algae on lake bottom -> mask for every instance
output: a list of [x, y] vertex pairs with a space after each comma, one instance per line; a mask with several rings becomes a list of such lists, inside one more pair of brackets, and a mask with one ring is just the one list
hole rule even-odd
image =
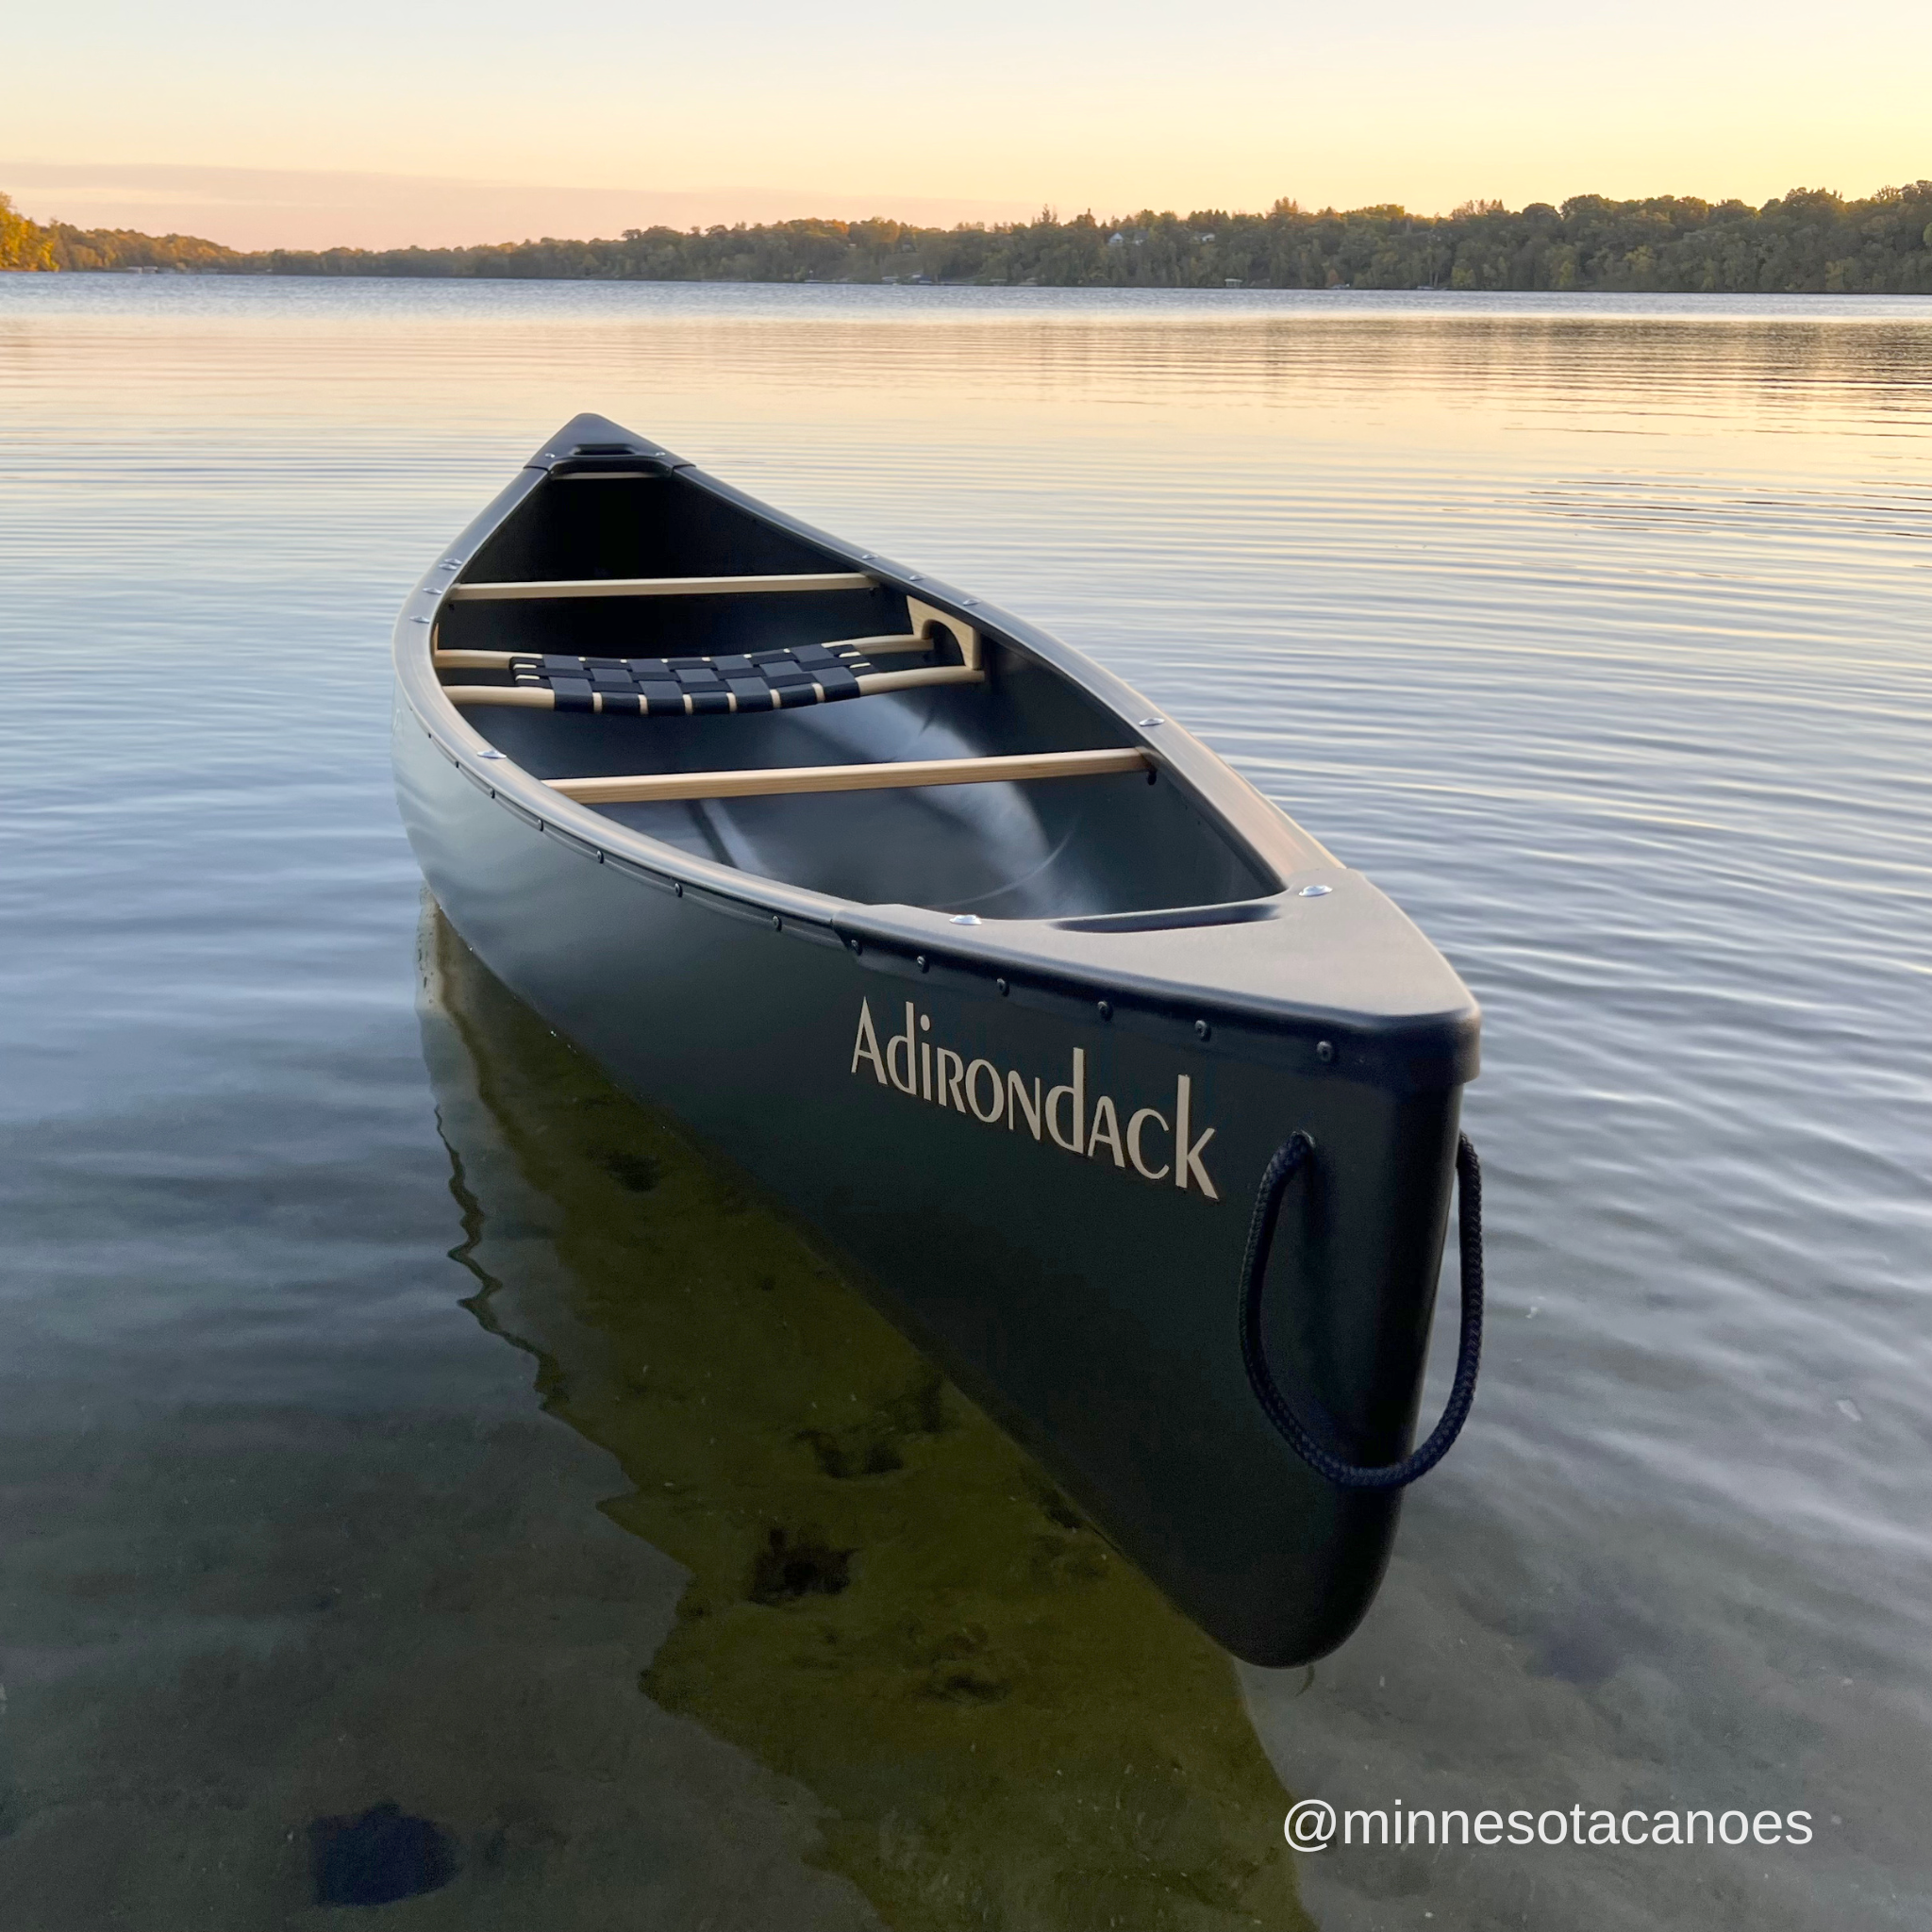
[[422, 933], [424, 1032], [465, 1238], [453, 1253], [483, 1286], [468, 1304], [488, 1327], [535, 1356], [543, 1407], [615, 1456], [632, 1488], [605, 1505], [613, 1519], [691, 1572], [675, 1619], [639, 1688], [815, 1793], [824, 1858], [902, 1931], [969, 1926], [1178, 1928], [1305, 1925], [1280, 1826], [1286, 1798], [1246, 1717], [1230, 1662], [1084, 1523], [1031, 1461], [816, 1253], [807, 1233], [658, 1115], [633, 1102], [495, 980], [431, 905]]

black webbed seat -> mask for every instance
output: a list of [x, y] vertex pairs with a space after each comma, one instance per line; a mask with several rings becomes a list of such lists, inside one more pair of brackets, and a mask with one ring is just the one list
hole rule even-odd
[[860, 696], [859, 677], [874, 669], [868, 659], [816, 643], [789, 648], [711, 658], [623, 658], [548, 654], [512, 657], [508, 667], [516, 686], [551, 691], [556, 709], [655, 716], [774, 710]]

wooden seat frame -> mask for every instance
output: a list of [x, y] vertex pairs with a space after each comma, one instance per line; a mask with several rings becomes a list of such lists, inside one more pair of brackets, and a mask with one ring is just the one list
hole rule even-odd
[[[870, 763], [544, 780], [555, 791], [581, 804], [604, 805], [1026, 781], [1155, 772], [1154, 760], [1139, 746], [1049, 753]], [[789, 575], [546, 581], [458, 584], [448, 592], [453, 601], [684, 595], [874, 589], [874, 580], [859, 572]], [[933, 649], [949, 641], [960, 650], [961, 662], [857, 676], [860, 696], [930, 686], [985, 682], [980, 635], [963, 620], [908, 596], [908, 633], [835, 641], [825, 647], [862, 656]], [[456, 706], [556, 708], [556, 693], [543, 686], [442, 686], [444, 695]], [[500, 669], [543, 656], [540, 651], [431, 650], [436, 669]], [[602, 693], [591, 691], [591, 709], [602, 712]]]

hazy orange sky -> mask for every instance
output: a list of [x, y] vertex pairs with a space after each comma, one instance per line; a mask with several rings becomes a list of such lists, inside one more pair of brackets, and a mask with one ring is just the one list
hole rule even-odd
[[1282, 194], [1313, 206], [1396, 201], [1430, 212], [1475, 196], [1524, 200], [1675, 192], [1759, 202], [1800, 183], [1856, 193], [1932, 174], [1932, 5], [1851, 0], [1826, 11], [1783, 0], [1650, 0], [1561, 16], [1523, 0], [1470, 0], [1460, 8], [1390, 0], [1374, 12], [1257, 0], [1211, 0], [1189, 8], [1133, 0], [981, 0], [969, 11], [844, 1], [715, 0], [706, 8], [641, 0], [583, 0], [565, 10], [491, 0], [341, 0], [304, 18], [241, 0], [65, 0], [0, 29], [12, 75], [0, 122], [0, 185], [29, 213], [94, 225], [188, 229], [239, 245], [459, 242], [801, 214], [890, 212], [923, 221], [1003, 218], [1052, 204], [1061, 211], [1263, 208]]

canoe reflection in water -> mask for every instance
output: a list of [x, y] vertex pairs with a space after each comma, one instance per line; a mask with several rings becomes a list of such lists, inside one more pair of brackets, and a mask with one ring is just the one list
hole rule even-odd
[[689, 1568], [690, 1584], [639, 1690], [812, 1791], [822, 1804], [823, 1856], [896, 1925], [1201, 1927], [1302, 1923], [1280, 1824], [1287, 1800], [1249, 1725], [1230, 1661], [1094, 1533], [1024, 1455], [815, 1252], [807, 1234], [667, 1123], [626, 1097], [493, 977], [429, 903], [421, 936], [423, 1027], [463, 1237], [452, 1253], [478, 1284], [465, 1304], [488, 1328], [534, 1357], [542, 1407], [616, 1457], [631, 1487], [603, 1506], [613, 1520]]

